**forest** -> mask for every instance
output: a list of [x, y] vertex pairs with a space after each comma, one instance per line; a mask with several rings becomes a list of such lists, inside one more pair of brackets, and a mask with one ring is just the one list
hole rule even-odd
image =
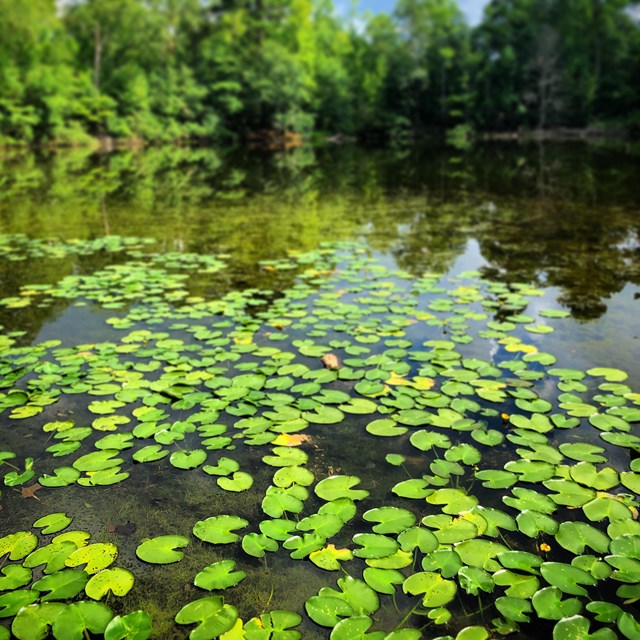
[[233, 139], [269, 131], [390, 139], [414, 136], [428, 131], [505, 132], [565, 128], [636, 133], [640, 130], [640, 30], [627, 0], [491, 0], [479, 25], [471, 28], [454, 0], [398, 0], [393, 14], [356, 13], [344, 18], [328, 0], [0, 0], [0, 145], [46, 144], [75, 145], [103, 138], [159, 142]]

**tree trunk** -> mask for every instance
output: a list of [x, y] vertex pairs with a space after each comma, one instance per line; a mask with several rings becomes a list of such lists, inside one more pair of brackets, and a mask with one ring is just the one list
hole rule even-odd
[[99, 90], [100, 86], [100, 76], [102, 57], [102, 52], [104, 43], [101, 34], [100, 25], [97, 21], [95, 29], [94, 52], [94, 60], [93, 79], [94, 87]]

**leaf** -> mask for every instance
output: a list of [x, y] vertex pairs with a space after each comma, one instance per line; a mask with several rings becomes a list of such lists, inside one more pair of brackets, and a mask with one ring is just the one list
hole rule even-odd
[[541, 533], [545, 533], [549, 535], [555, 535], [559, 526], [557, 522], [547, 514], [531, 510], [523, 510], [516, 518], [516, 520], [519, 531], [531, 538], [535, 538]]
[[290, 537], [284, 541], [283, 546], [284, 548], [292, 551], [290, 555], [293, 559], [301, 559], [306, 557], [311, 553], [322, 548], [326, 541], [324, 537], [314, 533], [306, 533], [301, 536], [296, 535]]
[[482, 539], [475, 539], [461, 542], [455, 545], [455, 550], [461, 558], [462, 562], [468, 566], [476, 566], [490, 572], [498, 571], [501, 567], [494, 558], [500, 554], [509, 550], [500, 543]]
[[132, 457], [134, 461], [141, 463], [152, 462], [157, 461], [169, 455], [169, 451], [165, 450], [160, 444], [152, 444], [144, 447], [135, 452]]
[[245, 571], [235, 571], [236, 561], [228, 559], [216, 562], [206, 567], [195, 576], [194, 583], [196, 586], [210, 591], [220, 589], [225, 589], [239, 584], [246, 576]]
[[520, 622], [524, 623], [529, 621], [529, 615], [532, 611], [531, 603], [529, 600], [515, 597], [504, 596], [496, 599], [495, 604], [499, 612], [509, 620], [516, 622]]
[[104, 640], [146, 640], [152, 635], [152, 620], [149, 614], [141, 610], [137, 610], [126, 615], [114, 617], [107, 626], [104, 633]]
[[0, 558], [8, 553], [10, 560], [21, 560], [35, 549], [38, 543], [38, 539], [32, 532], [21, 531], [0, 538]]
[[214, 544], [226, 544], [234, 542], [240, 539], [239, 535], [232, 532], [235, 529], [244, 528], [250, 523], [246, 520], [237, 516], [225, 515], [211, 517], [201, 521], [196, 522], [193, 528], [193, 532], [195, 536], [204, 541]]
[[596, 463], [606, 462], [607, 458], [601, 454], [605, 451], [604, 448], [584, 442], [573, 442], [571, 443], [564, 443], [560, 444], [559, 449], [565, 456], [575, 460]]
[[163, 535], [143, 541], [136, 549], [136, 553], [137, 557], [146, 562], [154, 564], [168, 564], [180, 561], [184, 557], [184, 552], [176, 550], [187, 546], [190, 542], [187, 537], [178, 535]]
[[22, 608], [34, 603], [38, 599], [39, 595], [38, 591], [34, 590], [17, 590], [1, 595], [0, 596], [0, 618], [14, 617]]
[[474, 538], [478, 535], [478, 530], [476, 525], [469, 520], [461, 518], [456, 518], [443, 514], [427, 516], [421, 522], [430, 528], [435, 529], [434, 534], [440, 544], [452, 544]]
[[415, 524], [416, 518], [410, 511], [396, 507], [390, 507], [386, 506], [368, 510], [362, 515], [365, 521], [379, 523], [372, 526], [375, 533], [387, 534], [392, 533], [399, 533], [411, 527]]
[[534, 575], [523, 575], [504, 569], [496, 572], [493, 576], [496, 585], [509, 587], [505, 590], [505, 595], [509, 597], [528, 599], [532, 597], [539, 587], [539, 581]]
[[417, 526], [404, 530], [398, 535], [397, 540], [403, 551], [412, 552], [416, 547], [423, 553], [429, 553], [437, 549], [439, 544], [437, 537], [429, 530]]
[[111, 543], [95, 543], [78, 549], [69, 555], [64, 562], [66, 566], [74, 567], [86, 564], [85, 571], [90, 575], [108, 567], [114, 562], [117, 557], [118, 553], [117, 547]]
[[399, 571], [392, 569], [386, 569], [367, 567], [363, 572], [363, 577], [366, 583], [372, 588], [379, 593], [391, 595], [395, 594], [395, 585], [399, 585], [403, 583], [405, 578]]
[[374, 613], [379, 607], [379, 599], [376, 592], [362, 580], [354, 578], [350, 576], [345, 576], [337, 580], [339, 591], [324, 586], [319, 592], [319, 596], [328, 596], [340, 598], [346, 601], [350, 606], [355, 615], [366, 615]]
[[19, 610], [11, 625], [11, 630], [14, 636], [19, 640], [41, 640], [49, 635], [50, 628], [54, 620], [65, 607], [63, 603], [43, 603], [41, 604], [31, 604]]
[[593, 585], [598, 581], [592, 575], [581, 569], [567, 564], [556, 562], [545, 562], [540, 566], [541, 573], [545, 580], [550, 584], [557, 587], [563, 592], [571, 595], [586, 596], [587, 592], [580, 584]]
[[391, 555], [397, 551], [399, 547], [398, 543], [392, 538], [378, 534], [360, 533], [353, 536], [353, 542], [357, 545], [363, 548], [357, 549], [353, 552], [356, 557], [365, 558], [382, 558]]
[[447, 436], [434, 431], [421, 430], [413, 433], [410, 438], [411, 444], [416, 448], [422, 451], [428, 451], [435, 447], [447, 449], [451, 446], [451, 441]]
[[52, 631], [56, 640], [82, 640], [85, 636], [85, 630], [95, 634], [102, 634], [113, 616], [111, 610], [103, 604], [90, 601], [81, 601], [67, 605], [55, 619], [52, 625]]
[[115, 596], [121, 597], [127, 594], [133, 586], [134, 582], [134, 576], [130, 571], [120, 568], [115, 568], [111, 569], [106, 569], [92, 576], [85, 588], [86, 595], [95, 600], [100, 600], [110, 592]]
[[266, 551], [273, 552], [278, 551], [278, 543], [272, 539], [263, 534], [253, 533], [248, 533], [242, 537], [242, 549], [249, 555], [260, 558], [264, 557]]
[[352, 607], [347, 601], [340, 597], [325, 595], [321, 596], [319, 595], [310, 597], [305, 603], [305, 609], [309, 617], [318, 625], [328, 627], [335, 627], [342, 617], [351, 617], [354, 612]]
[[604, 628], [593, 634], [589, 634], [590, 622], [587, 618], [580, 615], [576, 615], [562, 619], [556, 623], [553, 632], [553, 640], [615, 640], [617, 637], [615, 633], [609, 629]]
[[298, 640], [302, 635], [297, 631], [291, 631], [292, 628], [297, 626], [301, 623], [302, 619], [297, 613], [291, 611], [281, 610], [274, 610], [267, 614], [263, 614], [248, 621], [244, 627], [244, 640], [267, 640], [270, 638], [273, 640]]
[[0, 591], [5, 591], [17, 589], [30, 583], [32, 579], [32, 571], [28, 568], [18, 565], [7, 565], [0, 570], [4, 577], [0, 577]]
[[79, 570], [61, 570], [49, 575], [45, 576], [33, 584], [33, 588], [41, 592], [51, 592], [40, 598], [43, 603], [52, 600], [70, 599], [74, 597], [84, 589], [89, 577], [85, 571]]
[[309, 553], [309, 559], [317, 566], [328, 571], [335, 571], [340, 570], [340, 562], [351, 560], [353, 557], [353, 553], [348, 549], [337, 549], [332, 543], [323, 548]]
[[627, 379], [628, 376], [627, 373], [621, 370], [612, 368], [597, 367], [589, 369], [586, 373], [591, 376], [596, 377], [602, 377], [609, 382], [621, 382]]
[[34, 522], [33, 526], [42, 529], [41, 534], [49, 534], [58, 532], [66, 528], [71, 522], [73, 520], [64, 513], [54, 513], [40, 518]]
[[330, 640], [362, 640], [366, 638], [371, 638], [371, 635], [366, 633], [374, 622], [367, 616], [354, 616], [342, 620], [335, 626], [330, 635]]
[[413, 574], [406, 579], [403, 584], [403, 591], [408, 594], [415, 595], [422, 595], [422, 602], [423, 606], [430, 608], [440, 607], [449, 603], [455, 596], [457, 590], [456, 583], [450, 580], [444, 580], [440, 574], [432, 572], [419, 572]]
[[331, 501], [339, 498], [346, 497], [355, 501], [365, 498], [369, 495], [368, 491], [360, 489], [353, 489], [353, 487], [360, 483], [360, 478], [356, 476], [339, 475], [335, 475], [324, 479], [317, 484], [315, 488], [315, 492], [322, 500]]
[[555, 537], [557, 542], [566, 549], [577, 555], [584, 553], [587, 546], [597, 553], [602, 554], [606, 553], [609, 547], [609, 537], [594, 527], [584, 522], [570, 522], [562, 522]]
[[230, 630], [238, 618], [238, 611], [233, 607], [224, 603], [224, 599], [219, 596], [210, 596], [192, 602], [184, 606], [175, 617], [175, 621], [179, 624], [189, 624], [198, 623], [197, 627], [190, 632], [189, 636], [190, 640], [211, 640]]
[[263, 462], [271, 466], [280, 467], [286, 467], [304, 465], [308, 459], [308, 455], [303, 450], [292, 447], [280, 447], [273, 447], [273, 455], [267, 455], [262, 458]]
[[474, 567], [462, 566], [458, 572], [458, 579], [462, 588], [470, 595], [478, 595], [481, 590], [489, 593], [493, 591], [495, 583], [491, 575], [479, 567]]
[[427, 480], [416, 478], [402, 481], [392, 487], [392, 492], [401, 497], [420, 500], [425, 498], [432, 493], [433, 489], [430, 489]]
[[190, 469], [194, 469], [196, 468], [206, 461], [207, 455], [206, 451], [199, 449], [188, 451], [183, 450], [174, 452], [170, 455], [170, 462], [174, 467], [185, 470]]
[[239, 471], [233, 473], [232, 478], [224, 477], [218, 477], [217, 482], [218, 486], [227, 491], [236, 492], [241, 492], [250, 489], [253, 484], [253, 479], [251, 475], [245, 472]]
[[540, 618], [552, 620], [558, 620], [575, 615], [582, 609], [582, 604], [579, 599], [573, 598], [562, 600], [562, 592], [556, 587], [545, 587], [534, 594], [532, 598], [532, 603], [537, 614]]

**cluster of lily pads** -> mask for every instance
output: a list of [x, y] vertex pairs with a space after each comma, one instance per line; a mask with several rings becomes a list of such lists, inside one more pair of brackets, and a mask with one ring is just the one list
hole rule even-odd
[[[189, 298], [182, 269], [220, 269], [223, 263], [216, 257], [197, 259], [188, 254], [139, 260], [47, 287], [29, 286], [21, 297], [60, 296], [118, 311], [108, 322], [115, 331], [113, 340], [68, 347], [56, 340], [22, 348], [0, 341], [0, 406], [4, 427], [34, 436], [31, 454], [20, 460], [12, 450], [0, 453], [6, 487], [18, 488], [34, 480], [47, 489], [75, 485], [101, 487], [126, 481], [134, 464], [174, 468], [211, 477], [211, 492], [260, 492], [260, 513], [215, 513], [193, 524], [192, 537], [168, 534], [141, 541], [135, 553], [142, 562], [165, 565], [180, 561], [194, 539], [230, 550], [226, 557], [201, 569], [193, 585], [211, 593], [186, 604], [174, 618], [179, 625], [197, 624], [190, 638], [295, 640], [299, 624], [325, 629], [332, 639], [408, 640], [456, 633], [456, 640], [479, 640], [542, 625], [555, 640], [640, 638], [640, 626], [633, 616], [633, 604], [640, 599], [639, 438], [632, 429], [640, 420], [640, 395], [626, 385], [626, 372], [597, 366], [585, 372], [557, 365], [557, 358], [539, 347], [566, 313], [555, 308], [527, 314], [529, 299], [544, 294], [526, 283], [492, 283], [473, 271], [446, 279], [432, 273], [418, 277], [386, 267], [358, 244], [344, 243], [261, 265], [266, 272], [293, 271], [297, 282], [285, 291], [237, 290], [219, 299]], [[220, 595], [248, 578], [237, 560], [284, 553], [315, 571], [340, 572], [341, 578], [307, 598], [300, 611], [241, 612]], [[73, 396], [73, 419], [53, 413], [62, 398]], [[341, 443], [341, 456], [326, 459], [337, 438]], [[19, 607], [4, 616], [22, 615]]]
[[[7, 627], [0, 626], [0, 638], [10, 638], [11, 634], [19, 640], [41, 640], [51, 633], [56, 640], [78, 640], [86, 637], [86, 633], [103, 634], [106, 640], [123, 640], [127, 638], [148, 638], [151, 632], [151, 617], [143, 611], [136, 611], [123, 616], [115, 616], [107, 605], [99, 601], [109, 594], [121, 597], [130, 591], [134, 583], [134, 576], [128, 569], [111, 566], [119, 554], [114, 543], [89, 543], [91, 535], [86, 531], [74, 530], [58, 533], [71, 525], [72, 519], [64, 513], [53, 513], [34, 521], [33, 526], [48, 543], [39, 546], [41, 539], [31, 531], [20, 531], [0, 538], [0, 557], [5, 556], [0, 579], [0, 618], [13, 618], [10, 633]], [[40, 577], [34, 579], [34, 569], [39, 572]]]

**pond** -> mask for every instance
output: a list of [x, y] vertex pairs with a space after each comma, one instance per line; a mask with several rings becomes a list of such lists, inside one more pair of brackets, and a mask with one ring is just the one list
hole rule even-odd
[[463, 150], [435, 147], [385, 149], [335, 146], [278, 151], [168, 147], [100, 154], [79, 150], [7, 155], [0, 159], [0, 506], [0, 638], [68, 638], [317, 639], [513, 638], [640, 638], [636, 601], [640, 598], [640, 436], [640, 373], [637, 314], [640, 303], [640, 152], [632, 146], [571, 144], [492, 144]]

